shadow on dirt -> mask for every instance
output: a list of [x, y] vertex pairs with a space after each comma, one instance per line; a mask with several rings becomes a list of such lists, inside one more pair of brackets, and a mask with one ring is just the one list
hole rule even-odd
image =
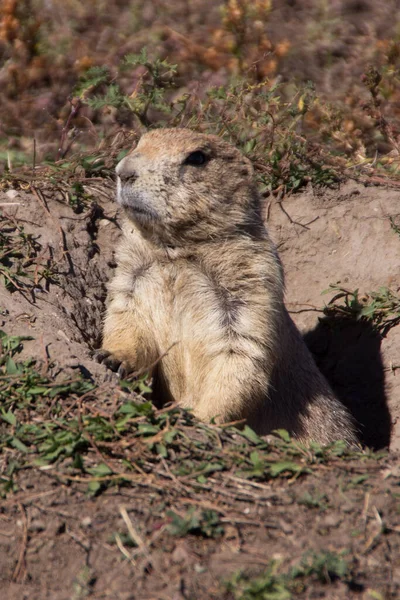
[[389, 446], [391, 429], [391, 421], [385, 392], [383, 363], [380, 350], [381, 337], [368, 322], [355, 321], [345, 317], [329, 316], [321, 319], [316, 327], [304, 335], [304, 339], [319, 368], [329, 382], [341, 402], [347, 407], [358, 423], [360, 440], [365, 445], [376, 450]]

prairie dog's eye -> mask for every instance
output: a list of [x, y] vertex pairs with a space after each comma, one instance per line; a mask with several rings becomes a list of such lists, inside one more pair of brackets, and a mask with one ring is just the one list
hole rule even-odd
[[204, 165], [208, 160], [208, 156], [203, 152], [201, 151], [195, 151], [188, 155], [183, 164], [187, 165], [198, 166]]

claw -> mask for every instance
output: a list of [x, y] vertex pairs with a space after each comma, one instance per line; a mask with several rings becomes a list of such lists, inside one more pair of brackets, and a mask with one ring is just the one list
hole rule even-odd
[[105, 359], [111, 355], [112, 354], [108, 351], [103, 349], [99, 349], [94, 351], [93, 356], [94, 360], [101, 364]]
[[118, 377], [121, 379], [126, 379], [127, 376], [129, 372], [128, 366], [126, 362], [121, 362], [118, 368], [117, 373]]
[[128, 363], [120, 360], [115, 357], [112, 353], [108, 351], [103, 349], [99, 349], [94, 352], [93, 356], [95, 360], [101, 364], [103, 364], [112, 371], [116, 373], [120, 379], [125, 379], [130, 371]]
[[119, 369], [122, 364], [122, 361], [118, 359], [110, 352], [101, 348], [100, 350], [96, 351], [94, 355], [95, 359], [101, 364], [103, 364], [108, 368], [114, 372], [118, 372]]

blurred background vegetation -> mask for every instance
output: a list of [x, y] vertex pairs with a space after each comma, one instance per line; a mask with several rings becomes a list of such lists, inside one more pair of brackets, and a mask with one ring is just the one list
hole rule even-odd
[[3, 0], [0, 9], [0, 172], [7, 173], [23, 165], [35, 166], [44, 163], [78, 159], [85, 174], [90, 176], [90, 156], [103, 155], [106, 166], [112, 166], [124, 145], [129, 147], [145, 128], [164, 126], [185, 126], [222, 135], [240, 147], [254, 162], [262, 185], [268, 190], [295, 189], [308, 182], [331, 184], [341, 178], [346, 169], [368, 176], [397, 177], [399, 164], [400, 100], [399, 72], [400, 60], [400, 17], [397, 0], [379, 3], [368, 0], [85, 0]]

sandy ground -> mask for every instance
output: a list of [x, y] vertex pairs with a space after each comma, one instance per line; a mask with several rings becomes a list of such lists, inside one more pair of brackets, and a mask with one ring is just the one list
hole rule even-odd
[[320, 367], [344, 402], [349, 404], [364, 427], [364, 439], [369, 443], [386, 444], [389, 438], [389, 420], [392, 428], [391, 449], [400, 449], [400, 380], [398, 368], [400, 361], [400, 326], [393, 327], [383, 339], [374, 334], [367, 324], [345, 323], [333, 330], [321, 321], [313, 309], [320, 308], [334, 296], [336, 292], [320, 295], [331, 285], [338, 285], [349, 290], [359, 289], [360, 295], [386, 287], [398, 293], [400, 286], [400, 238], [391, 227], [390, 218], [399, 214], [400, 191], [383, 187], [367, 187], [349, 181], [337, 190], [313, 192], [311, 188], [305, 193], [286, 198], [282, 205], [293, 223], [277, 203], [270, 205], [269, 227], [280, 250], [285, 269], [287, 286], [286, 302], [297, 324], [304, 333]]
[[[320, 366], [342, 401], [347, 404], [359, 422], [363, 442], [376, 448], [391, 447], [388, 459], [364, 458], [345, 463], [341, 458], [314, 466], [306, 477], [255, 482], [237, 478], [236, 473], [217, 473], [200, 488], [169, 473], [177, 467], [170, 458], [137, 482], [110, 488], [97, 497], [88, 497], [85, 484], [64, 477], [63, 465], [54, 465], [50, 470], [22, 469], [16, 476], [17, 489], [0, 502], [0, 579], [5, 599], [66, 600], [82, 598], [126, 600], [238, 599], [223, 583], [240, 569], [257, 576], [274, 558], [281, 567], [299, 563], [305, 553], [344, 552], [352, 572], [345, 578], [320, 580], [313, 575], [304, 584], [296, 582], [295, 597], [368, 600], [372, 597], [394, 599], [400, 591], [399, 553], [398, 472], [395, 450], [400, 448], [400, 324], [381, 337], [367, 322], [324, 317], [320, 309], [336, 293], [320, 294], [333, 283], [364, 294], [385, 286], [399, 292], [400, 240], [388, 221], [399, 213], [400, 191], [384, 187], [367, 187], [350, 181], [336, 190], [311, 190], [278, 200], [269, 198], [265, 204], [266, 221], [282, 257], [286, 272], [287, 304]], [[65, 202], [65, 198], [55, 188], [38, 183], [35, 193], [1, 194], [0, 205], [10, 227], [16, 224], [33, 233], [41, 245], [38, 273], [48, 260], [57, 267], [56, 281], [48, 285], [37, 276], [37, 285], [28, 293], [0, 288], [1, 328], [11, 335], [30, 335], [35, 339], [25, 342], [23, 357], [35, 356], [57, 378], [80, 371], [100, 384], [108, 378], [106, 370], [91, 359], [90, 351], [98, 345], [107, 282], [113, 269], [113, 252], [119, 233], [112, 183], [100, 183], [96, 203], [77, 215]], [[221, 516], [225, 534], [215, 539], [189, 535], [179, 539], [168, 533], [168, 507], [182, 514], [193, 506], [216, 510]], [[129, 560], [113, 541], [116, 533], [126, 537], [128, 521], [140, 535], [145, 547]]]
[[[311, 190], [287, 197], [281, 202], [266, 199], [265, 212], [267, 225], [282, 257], [286, 276], [286, 303], [298, 326], [302, 330], [318, 364], [343, 402], [349, 406], [360, 424], [363, 442], [376, 448], [391, 445], [391, 449], [400, 449], [400, 326], [393, 327], [384, 338], [374, 332], [368, 323], [335, 319], [335, 325], [323, 319], [320, 310], [335, 295], [335, 291], [321, 295], [331, 285], [338, 285], [349, 290], [358, 289], [361, 295], [386, 287], [398, 294], [400, 265], [400, 239], [388, 219], [399, 214], [400, 191], [382, 186], [369, 187], [349, 181], [336, 190]], [[88, 369], [93, 375], [104, 376], [104, 370], [90, 359], [90, 350], [99, 346], [102, 317], [106, 292], [106, 283], [112, 273], [114, 248], [119, 235], [112, 183], [98, 197], [98, 205], [78, 216], [50, 190], [43, 190], [38, 197], [21, 191], [11, 202], [5, 193], [0, 198], [5, 213], [38, 237], [45, 257], [50, 248], [59, 267], [59, 285], [38, 286], [32, 298], [0, 288], [0, 304], [3, 310], [3, 327], [6, 332], [16, 334], [29, 333], [35, 339], [25, 344], [25, 353], [43, 360], [56, 360], [60, 367]]]

